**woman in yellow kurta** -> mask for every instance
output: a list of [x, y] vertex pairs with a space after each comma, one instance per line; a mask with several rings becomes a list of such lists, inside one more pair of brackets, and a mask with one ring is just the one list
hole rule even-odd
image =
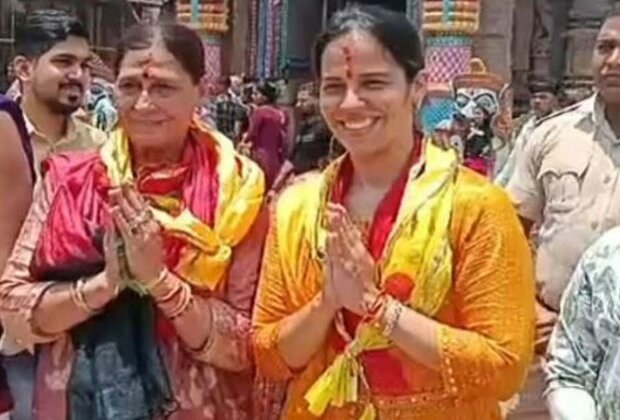
[[[412, 133], [414, 108], [423, 92], [422, 53], [417, 33], [404, 16], [373, 7], [351, 7], [337, 14], [316, 45], [316, 66], [321, 82], [321, 111], [328, 125], [348, 153], [316, 177], [289, 188], [276, 203], [253, 320], [255, 352], [260, 375], [289, 385], [280, 417], [287, 419], [463, 419], [480, 420], [500, 418], [500, 403], [517, 393], [524, 379], [533, 348], [534, 291], [529, 250], [517, 218], [505, 194], [478, 175], [459, 167], [453, 152], [437, 150]], [[274, 406], [274, 401], [263, 401], [262, 407]]]

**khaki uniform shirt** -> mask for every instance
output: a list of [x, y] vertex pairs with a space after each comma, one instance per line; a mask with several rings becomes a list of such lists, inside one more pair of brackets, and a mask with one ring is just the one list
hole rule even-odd
[[620, 151], [620, 140], [615, 136], [604, 115], [604, 106], [596, 95], [582, 102], [542, 120], [527, 141], [522, 157], [518, 161], [515, 173], [507, 187], [522, 217], [540, 224], [537, 248], [536, 274], [539, 301], [559, 312], [560, 299], [583, 252], [605, 231], [620, 224], [620, 189], [619, 185]]

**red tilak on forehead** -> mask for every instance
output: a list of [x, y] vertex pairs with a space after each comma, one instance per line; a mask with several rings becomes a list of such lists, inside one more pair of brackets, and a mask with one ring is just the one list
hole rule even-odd
[[348, 46], [344, 46], [342, 50], [343, 54], [345, 58], [346, 72], [346, 76], [347, 80], [351, 80], [353, 77], [353, 50], [352, 48]]
[[146, 64], [143, 73], [143, 77], [146, 79], [151, 79], [153, 76], [152, 72], [153, 72], [152, 68], [153, 64], [153, 57], [152, 52], [149, 52], [146, 60]]

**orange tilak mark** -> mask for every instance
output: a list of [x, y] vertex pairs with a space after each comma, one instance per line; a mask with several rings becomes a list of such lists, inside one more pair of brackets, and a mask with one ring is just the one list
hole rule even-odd
[[152, 68], [153, 62], [153, 58], [152, 53], [149, 53], [148, 57], [146, 61], [146, 65], [144, 70], [143, 72], [143, 76], [145, 79], [149, 79], [153, 78], [153, 72]]
[[347, 80], [351, 80], [353, 77], [353, 67], [352, 63], [353, 59], [353, 52], [351, 48], [347, 46], [346, 46], [344, 47], [343, 48], [343, 53], [345, 58], [346, 72], [346, 76]]

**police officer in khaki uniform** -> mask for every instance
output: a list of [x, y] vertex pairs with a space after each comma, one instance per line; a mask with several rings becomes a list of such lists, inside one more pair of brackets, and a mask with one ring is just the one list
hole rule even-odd
[[[539, 225], [536, 254], [536, 275], [538, 290], [537, 354], [543, 357], [559, 310], [561, 296], [582, 253], [605, 231], [620, 224], [620, 8], [608, 15], [597, 37], [592, 63], [597, 93], [588, 99], [539, 122], [517, 163], [517, 168], [507, 187], [528, 232], [534, 224]], [[549, 419], [542, 395], [545, 387], [542, 367], [538, 364], [532, 371], [520, 400], [519, 406], [509, 419]]]

